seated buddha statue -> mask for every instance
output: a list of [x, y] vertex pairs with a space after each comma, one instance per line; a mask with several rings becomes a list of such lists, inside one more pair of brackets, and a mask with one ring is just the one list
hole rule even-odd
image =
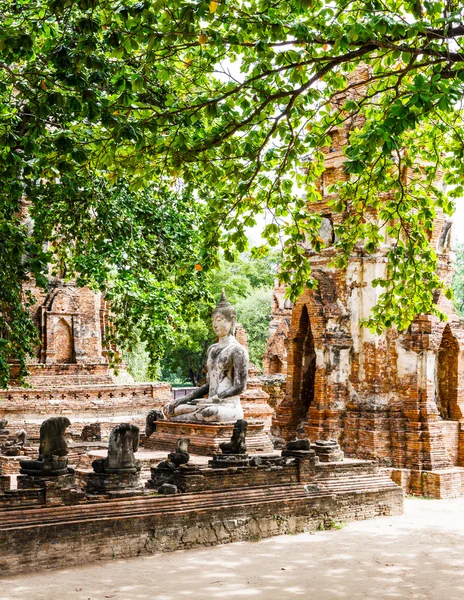
[[221, 298], [214, 310], [212, 316], [212, 326], [218, 341], [208, 349], [206, 366], [207, 366], [206, 384], [188, 395], [172, 401], [163, 407], [163, 414], [166, 419], [172, 421], [195, 422], [234, 422], [243, 418], [243, 409], [240, 402], [240, 394], [246, 389], [248, 369], [248, 352], [235, 338], [236, 313], [234, 308], [227, 300], [223, 290]]

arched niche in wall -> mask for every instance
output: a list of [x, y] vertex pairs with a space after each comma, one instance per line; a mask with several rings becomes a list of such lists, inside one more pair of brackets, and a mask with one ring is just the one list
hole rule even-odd
[[273, 355], [269, 362], [269, 368], [268, 370], [270, 375], [275, 374], [279, 374], [283, 372], [283, 364], [281, 359], [276, 355]]
[[297, 334], [293, 340], [294, 349], [293, 352], [294, 363], [293, 380], [293, 401], [294, 405], [293, 412], [296, 421], [300, 421], [304, 419], [314, 399], [315, 378], [316, 366], [316, 356], [312, 331], [307, 306], [304, 305], [302, 311]]
[[59, 363], [70, 363], [74, 362], [74, 347], [72, 330], [70, 325], [64, 318], [60, 318], [55, 325], [53, 331], [54, 362]]
[[457, 420], [461, 418], [461, 412], [458, 405], [458, 371], [459, 345], [452, 333], [449, 325], [446, 325], [438, 352], [437, 367], [437, 405], [441, 417], [446, 420]]

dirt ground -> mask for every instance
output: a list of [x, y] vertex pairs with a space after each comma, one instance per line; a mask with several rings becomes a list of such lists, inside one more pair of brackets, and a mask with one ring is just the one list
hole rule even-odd
[[309, 600], [412, 599], [443, 600], [462, 600], [464, 596], [464, 499], [444, 500], [406, 499], [404, 516], [352, 523], [338, 530], [272, 538], [256, 542], [249, 542], [97, 564], [63, 570], [32, 574], [3, 579], [0, 585], [0, 600], [102, 600], [110, 598], [117, 600], [168, 600], [255, 599], [290, 600], [302, 597]]

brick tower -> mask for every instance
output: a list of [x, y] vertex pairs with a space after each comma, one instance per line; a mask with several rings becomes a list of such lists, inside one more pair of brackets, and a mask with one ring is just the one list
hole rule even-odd
[[[464, 494], [464, 480], [461, 488], [461, 474], [464, 470], [464, 440], [463, 422], [464, 408], [464, 327], [451, 302], [442, 295], [437, 299], [440, 309], [448, 315], [448, 322], [441, 322], [431, 315], [420, 315], [402, 334], [392, 328], [377, 336], [359, 325], [368, 316], [382, 289], [372, 287], [372, 280], [384, 276], [389, 242], [388, 237], [375, 254], [366, 254], [361, 245], [353, 250], [347, 269], [336, 269], [329, 266], [335, 250], [329, 245], [333, 239], [333, 225], [342, 222], [344, 215], [332, 213], [329, 202], [334, 197], [326, 191], [330, 184], [345, 177], [343, 148], [354, 122], [347, 127], [335, 130], [332, 135], [332, 146], [325, 149], [325, 170], [319, 183], [322, 198], [319, 203], [311, 203], [307, 209], [323, 215], [321, 234], [328, 246], [320, 252], [306, 250], [318, 285], [317, 290], [306, 290], [291, 309], [284, 309], [282, 287], [276, 287], [273, 319], [264, 362], [266, 374], [275, 373], [277, 368], [287, 375], [285, 397], [277, 409], [273, 423], [275, 435], [288, 439], [304, 432], [311, 440], [336, 438], [348, 456], [377, 459], [394, 471], [394, 477], [412, 492], [442, 497]], [[432, 244], [439, 258], [439, 274], [449, 284], [453, 273], [450, 243], [451, 221], [439, 212], [434, 223]], [[365, 80], [365, 72], [358, 70], [351, 82]]]

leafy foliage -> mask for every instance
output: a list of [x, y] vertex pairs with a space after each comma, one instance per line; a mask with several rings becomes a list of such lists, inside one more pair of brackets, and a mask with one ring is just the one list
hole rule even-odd
[[[323, 169], [322, 147], [331, 145], [331, 134], [343, 124], [353, 126], [346, 152], [346, 180], [335, 186], [332, 210], [344, 213], [343, 226], [337, 229], [337, 265], [344, 266], [352, 250], [361, 247], [371, 255], [389, 235], [387, 273], [377, 282], [384, 290], [368, 324], [374, 329], [389, 326], [406, 327], [418, 312], [438, 313], [432, 293], [443, 286], [436, 275], [436, 256], [428, 241], [437, 207], [451, 213], [451, 198], [463, 195], [464, 171], [461, 103], [464, 91], [463, 4], [454, 0], [248, 0], [244, 2], [187, 0], [0, 0], [0, 117], [2, 197], [1, 218], [2, 241], [8, 251], [2, 258], [2, 327], [9, 334], [0, 348], [3, 365], [11, 351], [23, 360], [32, 343], [30, 323], [21, 308], [21, 285], [30, 269], [37, 277], [46, 272], [47, 255], [40, 248], [38, 227], [30, 235], [17, 220], [22, 195], [32, 200], [34, 216], [46, 213], [48, 232], [71, 219], [77, 202], [43, 205], [58, 186], [84, 190], [80, 213], [91, 212], [95, 186], [109, 191], [99, 202], [103, 204], [123, 185], [144, 199], [146, 185], [158, 187], [163, 197], [168, 187], [182, 181], [203, 211], [201, 268], [215, 262], [215, 248], [223, 246], [226, 259], [247, 249], [246, 228], [255, 224], [255, 214], [266, 210], [273, 218], [264, 230], [269, 246], [278, 245], [281, 234], [287, 251], [282, 274], [293, 299], [312, 282], [303, 244], [306, 239], [316, 250], [323, 247], [318, 236], [319, 217], [309, 213], [306, 206], [320, 198], [316, 181]], [[113, 301], [126, 298], [129, 308], [123, 312], [129, 327], [139, 314], [130, 291], [134, 277], [146, 292], [148, 279], [154, 277], [140, 307], [154, 304], [162, 310], [155, 329], [168, 336], [160, 319], [176, 319], [179, 295], [172, 293], [172, 279], [145, 266], [145, 250], [130, 264], [136, 275], [118, 271], [104, 284], [105, 266], [99, 273], [82, 243], [73, 250], [70, 238], [65, 236], [60, 251], [85, 280], [95, 279], [102, 288], [110, 285]], [[350, 83], [347, 78], [355, 68], [367, 68], [364, 82]], [[452, 191], [446, 196], [434, 178], [442, 169]], [[176, 301], [161, 302], [172, 294]]]
[[240, 316], [240, 320], [248, 334], [248, 343], [249, 357], [251, 362], [261, 369], [262, 361], [269, 333], [269, 325], [271, 318], [272, 289], [259, 287], [255, 289], [245, 298], [237, 303], [237, 311]]
[[[177, 330], [199, 314], [198, 305], [210, 299], [200, 265], [201, 237], [199, 226], [200, 211], [186, 187], [175, 192], [169, 187], [152, 186], [132, 193], [122, 181], [110, 187], [101, 181], [87, 180], [79, 182], [65, 176], [59, 186], [42, 186], [37, 189], [38, 201], [35, 205], [33, 215], [36, 229], [43, 242], [49, 242], [56, 264], [67, 270], [66, 274], [77, 277], [78, 283], [105, 291], [107, 299], [111, 302], [114, 331], [112, 341], [122, 348], [129, 348], [133, 340], [143, 342], [155, 368], [165, 346], [174, 339]], [[54, 225], [58, 215], [60, 227]], [[73, 210], [69, 212], [69, 204], [73, 204]]]

